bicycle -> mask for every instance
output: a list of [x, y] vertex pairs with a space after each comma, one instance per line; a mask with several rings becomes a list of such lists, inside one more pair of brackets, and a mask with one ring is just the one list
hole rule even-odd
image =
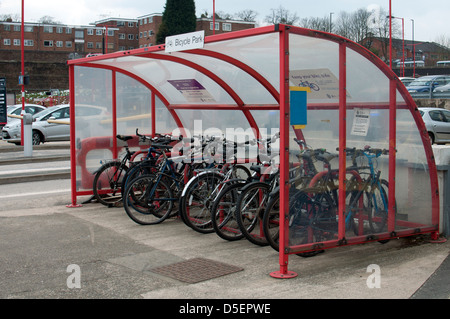
[[[113, 160], [102, 164], [99, 169], [94, 172], [95, 176], [93, 182], [93, 197], [100, 203], [109, 207], [113, 206], [122, 199], [122, 187], [127, 171], [138, 155], [146, 153], [143, 151], [130, 151], [127, 143], [125, 149], [126, 153], [121, 160]], [[126, 142], [134, 137], [131, 136], [123, 135], [117, 135], [116, 138]], [[140, 136], [140, 140], [144, 141], [144, 137]], [[148, 150], [147, 158], [150, 154]]]
[[[173, 163], [168, 157], [165, 151], [173, 147], [169, 145], [152, 144], [152, 147], [161, 150], [162, 161], [156, 173], [141, 175], [130, 181], [125, 190], [123, 200], [124, 204], [124, 208], [128, 216], [135, 222], [142, 225], [149, 225], [161, 223], [170, 216], [175, 204], [178, 200], [178, 194], [183, 188], [183, 175], [173, 169]], [[174, 194], [174, 188], [176, 191]]]
[[[211, 220], [211, 208], [218, 196], [221, 190], [226, 186], [239, 180], [246, 179], [250, 176], [250, 172], [244, 165], [236, 164], [236, 160], [234, 157], [236, 147], [250, 144], [250, 141], [239, 143], [229, 141], [225, 139], [220, 140], [212, 139], [212, 142], [204, 150], [203, 159], [213, 165], [219, 159], [225, 163], [216, 167], [196, 170], [196, 174], [186, 184], [180, 198], [180, 212], [181, 218], [185, 224], [194, 230], [203, 233], [215, 232]], [[216, 152], [218, 148], [226, 149], [224, 153], [217, 156]]]

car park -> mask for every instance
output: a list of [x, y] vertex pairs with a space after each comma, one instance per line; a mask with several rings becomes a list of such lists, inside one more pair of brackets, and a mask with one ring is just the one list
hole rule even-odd
[[[42, 143], [54, 141], [70, 141], [70, 108], [69, 104], [61, 104], [63, 105], [52, 106], [37, 114], [33, 115], [32, 134], [33, 145], [38, 145]], [[76, 105], [76, 112], [77, 116], [86, 127], [94, 122], [97, 123], [101, 120], [106, 118], [110, 115], [104, 107], [88, 105]], [[17, 145], [21, 143], [21, 127], [20, 121], [11, 125], [7, 125], [3, 128], [2, 133], [3, 139], [8, 142], [13, 143]]]
[[436, 88], [450, 83], [450, 75], [431, 75], [429, 76], [423, 76], [414, 80], [408, 85], [407, 90], [412, 93], [415, 92], [419, 92], [423, 93], [432, 91]]
[[446, 84], [446, 85], [435, 88], [433, 92], [446, 92], [450, 93], [450, 83], [448, 84]]
[[400, 81], [406, 86], [408, 86], [411, 82], [415, 80], [415, 78], [411, 77], [399, 77]]
[[[18, 104], [14, 105], [11, 105], [7, 107], [7, 123], [10, 124], [20, 120], [21, 119], [14, 117], [16, 116], [20, 116], [22, 112], [22, 104]], [[46, 109], [46, 107], [40, 105], [34, 104], [25, 104], [24, 111], [29, 114], [33, 115], [38, 113]], [[0, 130], [2, 129], [4, 125], [0, 124]]]
[[418, 108], [424, 122], [432, 144], [437, 143], [446, 143], [450, 142], [450, 111], [445, 109], [428, 107], [430, 108]]

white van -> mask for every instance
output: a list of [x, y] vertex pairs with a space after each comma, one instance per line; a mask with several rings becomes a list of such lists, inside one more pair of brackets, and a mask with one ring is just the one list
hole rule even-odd
[[450, 67], [450, 61], [438, 61], [436, 65], [440, 67]]

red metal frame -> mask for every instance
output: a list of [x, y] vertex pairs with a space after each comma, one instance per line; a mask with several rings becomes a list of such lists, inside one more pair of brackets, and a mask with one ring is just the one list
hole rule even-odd
[[[276, 25], [205, 37], [205, 44], [273, 33], [278, 33], [279, 41], [279, 93], [264, 76], [243, 62], [221, 53], [206, 49], [197, 49], [171, 55], [164, 54], [164, 45], [112, 53], [102, 56], [68, 61], [69, 69], [71, 117], [74, 118], [75, 97], [74, 90], [74, 65], [112, 70], [113, 74], [113, 96], [116, 94], [115, 81], [116, 71], [126, 75], [140, 82], [152, 92], [151, 108], [152, 116], [152, 134], [155, 134], [155, 96], [163, 102], [179, 127], [183, 130], [183, 123], [176, 113], [178, 109], [221, 110], [234, 110], [243, 112], [251, 127], [259, 134], [258, 126], [251, 114], [251, 110], [280, 110], [280, 186], [280, 215], [279, 270], [270, 275], [277, 278], [290, 278], [298, 275], [294, 272], [288, 270], [288, 256], [300, 249], [313, 250], [315, 244], [309, 244], [289, 247], [287, 220], [289, 189], [288, 181], [289, 153], [289, 35], [293, 34], [322, 39], [337, 43], [339, 47], [339, 103], [308, 104], [308, 110], [321, 109], [339, 109], [339, 188], [344, 189], [345, 185], [344, 181], [346, 166], [344, 151], [346, 144], [346, 111], [355, 107], [389, 109], [389, 192], [390, 204], [388, 216], [388, 233], [380, 234], [376, 240], [433, 232], [435, 237], [439, 228], [439, 198], [437, 173], [432, 150], [424, 124], [412, 98], [389, 67], [377, 57], [360, 45], [342, 37], [330, 33], [282, 25]], [[432, 225], [421, 225], [403, 221], [395, 223], [394, 215], [395, 211], [396, 137], [396, 111], [399, 107], [409, 109], [420, 132], [430, 174]], [[171, 104], [158, 89], [137, 75], [119, 67], [95, 62], [122, 57], [136, 56], [150, 59], [171, 61], [193, 69], [210, 78], [228, 93], [237, 105], [221, 104]], [[346, 95], [347, 69], [347, 50], [353, 50], [377, 66], [389, 80], [389, 103], [348, 103]], [[219, 76], [204, 67], [189, 60], [189, 55], [206, 56], [226, 62], [246, 72], [262, 85], [274, 98], [277, 104], [254, 105], [245, 105], [240, 96]], [[323, 249], [366, 242], [371, 240], [362, 235], [345, 239], [344, 207], [338, 207], [339, 227], [338, 239], [320, 243]], [[77, 193], [75, 186], [75, 141], [71, 138], [72, 206], [76, 205], [76, 194], [86, 195], [86, 191]], [[410, 229], [395, 232], [395, 224], [410, 227]], [[406, 103], [397, 103], [397, 92], [401, 95]], [[71, 136], [75, 136], [75, 121], [71, 122]], [[340, 203], [345, 202], [345, 192], [340, 192]], [[303, 137], [301, 130], [294, 130], [297, 137]], [[116, 102], [113, 98], [113, 110]]]

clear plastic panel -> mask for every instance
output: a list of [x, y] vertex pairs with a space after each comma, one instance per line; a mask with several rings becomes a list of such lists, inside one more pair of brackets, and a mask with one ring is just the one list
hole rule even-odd
[[137, 128], [143, 134], [151, 134], [152, 130], [151, 123], [151, 91], [146, 87], [137, 81], [123, 74], [117, 73], [116, 78], [116, 92], [117, 90], [116, 111], [117, 134], [130, 135], [134, 135]]
[[[100, 165], [102, 160], [113, 158], [111, 141], [112, 131], [112, 71], [94, 68], [75, 67], [74, 77], [75, 83], [75, 143], [77, 151], [76, 164], [76, 169], [77, 185], [78, 189], [92, 189], [92, 174]], [[96, 139], [103, 140], [108, 140], [104, 143], [105, 147], [97, 147]]]

